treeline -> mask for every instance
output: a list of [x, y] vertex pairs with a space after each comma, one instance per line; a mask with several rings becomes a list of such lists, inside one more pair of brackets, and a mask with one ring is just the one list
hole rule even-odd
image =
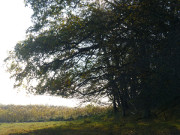
[[105, 113], [106, 111], [110, 109], [107, 107], [97, 107], [90, 105], [87, 106], [82, 108], [72, 108], [55, 106], [51, 106], [33, 105], [24, 106], [18, 105], [0, 105], [0, 123], [3, 122], [33, 122], [52, 121], [66, 121], [84, 118], [101, 114]]
[[[122, 111], [122, 116], [126, 116], [131, 111], [134, 113], [142, 112], [144, 117], [150, 117], [153, 109], [165, 107], [168, 108], [175, 104], [179, 104], [180, 94], [180, 41], [180, 19], [179, 0], [103, 0], [94, 2], [90, 0], [85, 1], [77, 0], [54, 0], [48, 1], [26, 0], [26, 4], [32, 8], [34, 13], [32, 17], [33, 22], [33, 26], [28, 29], [28, 37], [23, 41], [18, 43], [10, 54], [6, 61], [9, 66], [9, 71], [16, 80], [15, 87], [26, 86], [27, 90], [35, 92], [39, 94], [48, 93], [52, 95], [60, 95], [64, 97], [73, 97], [83, 99], [86, 101], [96, 101], [103, 97], [108, 97], [112, 103], [115, 112]], [[36, 86], [32, 85], [34, 80], [39, 83]]]

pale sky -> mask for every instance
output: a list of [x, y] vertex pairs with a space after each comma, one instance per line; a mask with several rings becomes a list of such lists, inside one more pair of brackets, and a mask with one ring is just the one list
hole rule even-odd
[[0, 52], [0, 104], [20, 104], [24, 105], [31, 104], [55, 105], [62, 105], [72, 107], [72, 106], [76, 106], [77, 102], [78, 101], [63, 99], [58, 97], [44, 96], [38, 96], [28, 95], [22, 90], [18, 92], [16, 89], [13, 89], [13, 80], [9, 80], [9, 73], [5, 73], [5, 69], [3, 66], [3, 60], [7, 57], [8, 51], [12, 50], [18, 41], [24, 40], [26, 35], [26, 30], [31, 24], [31, 18], [32, 10], [24, 6], [24, 0], [0, 0]]

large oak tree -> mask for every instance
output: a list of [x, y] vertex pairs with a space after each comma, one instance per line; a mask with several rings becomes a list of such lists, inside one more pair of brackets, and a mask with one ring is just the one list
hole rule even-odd
[[[180, 77], [179, 68], [179, 23], [179, 1], [175, 0], [153, 0], [149, 1], [143, 0], [103, 0], [99, 1], [65, 0], [26, 0], [26, 4], [32, 8], [34, 12], [32, 18], [34, 25], [28, 29], [28, 38], [17, 44], [6, 60], [9, 70], [15, 78], [16, 82], [15, 86], [22, 86], [24, 82], [27, 86], [27, 90], [35, 92], [39, 94], [48, 93], [54, 95], [59, 95], [69, 97], [83, 98], [87, 101], [97, 100], [103, 97], [108, 97], [112, 103], [115, 111], [121, 108], [124, 117], [127, 110], [131, 109], [138, 110], [145, 110], [145, 116], [149, 116], [149, 111], [153, 108], [178, 98], [179, 96], [178, 86]], [[32, 82], [36, 81], [36, 85]]]

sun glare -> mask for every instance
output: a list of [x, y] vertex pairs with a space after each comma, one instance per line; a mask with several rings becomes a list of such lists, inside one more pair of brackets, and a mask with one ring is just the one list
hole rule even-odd
[[7, 57], [8, 51], [12, 50], [18, 41], [25, 39], [26, 35], [26, 30], [31, 24], [31, 18], [32, 10], [24, 6], [24, 0], [3, 0], [1, 1], [0, 2], [0, 19], [1, 17], [0, 26], [0, 77], [0, 81], [1, 85], [0, 90], [0, 104], [19, 104], [23, 105], [32, 104], [55, 105], [64, 105], [72, 107], [72, 106], [76, 106], [76, 104], [75, 100], [72, 100], [62, 99], [58, 97], [46, 96], [39, 96], [27, 95], [26, 92], [22, 91], [23, 90], [18, 91], [14, 89], [13, 88], [13, 81], [9, 79], [9, 74], [5, 72], [5, 70], [3, 60]]

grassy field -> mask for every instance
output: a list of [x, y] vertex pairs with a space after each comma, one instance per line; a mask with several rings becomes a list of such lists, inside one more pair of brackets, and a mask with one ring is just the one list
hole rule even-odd
[[66, 124], [66, 122], [33, 122], [31, 123], [1, 123], [0, 126], [0, 135], [4, 135], [19, 134], [26, 134], [34, 131], [39, 130], [50, 128], [61, 126]]
[[[165, 111], [161, 111], [159, 110], [153, 113], [154, 115], [149, 119], [143, 119], [140, 114], [135, 115], [131, 115], [124, 118], [121, 117], [121, 114], [117, 113], [117, 114], [113, 113], [112, 108], [102, 108], [90, 106], [83, 108], [79, 108], [74, 109], [70, 108], [61, 108], [41, 106], [0, 106], [0, 135], [180, 135], [180, 118], [179, 114], [180, 110], [178, 105], [174, 108], [170, 108]], [[63, 119], [56, 119], [60, 117]], [[51, 120], [57, 120], [55, 121], [49, 121]]]
[[143, 120], [135, 121], [130, 121], [125, 119], [121, 119], [120, 121], [117, 119], [111, 119], [113, 118], [101, 120], [98, 121], [91, 118], [87, 118], [87, 119], [78, 120], [74, 121], [70, 121], [48, 122], [43, 122], [21, 123], [1, 123], [0, 126], [0, 135], [179, 135], [180, 133], [180, 122], [179, 120], [173, 121], [165, 121], [151, 120], [147, 121]]

